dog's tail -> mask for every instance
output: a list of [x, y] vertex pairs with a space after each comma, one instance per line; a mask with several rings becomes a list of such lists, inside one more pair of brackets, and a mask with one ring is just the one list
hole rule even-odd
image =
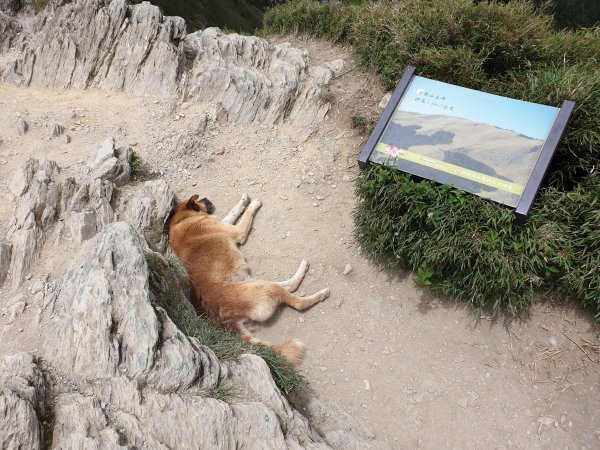
[[292, 364], [298, 364], [304, 358], [305, 352], [305, 346], [299, 339], [293, 339], [282, 344], [278, 345], [273, 345], [268, 342], [264, 341], [253, 336], [247, 328], [241, 323], [237, 323], [237, 330], [243, 340], [251, 344], [257, 344], [269, 347], [286, 357]]

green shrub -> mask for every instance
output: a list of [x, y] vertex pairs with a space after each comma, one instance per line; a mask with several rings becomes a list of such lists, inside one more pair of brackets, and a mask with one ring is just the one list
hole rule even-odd
[[341, 42], [347, 39], [354, 9], [352, 6], [343, 6], [335, 2], [329, 2], [322, 4], [318, 2], [307, 0], [293, 2], [292, 8], [284, 5], [268, 10], [263, 19], [264, 30], [269, 33], [308, 33], [314, 36], [330, 39], [334, 42]]
[[586, 305], [594, 307], [600, 316], [600, 176], [593, 174], [573, 192], [565, 193], [551, 188], [545, 191], [526, 224], [517, 224], [514, 215], [509, 209], [483, 199], [431, 181], [417, 181], [412, 177], [388, 167], [373, 165], [359, 175], [356, 186], [358, 203], [354, 211], [357, 240], [368, 255], [385, 258], [388, 269], [414, 269], [417, 283], [454, 298], [466, 300], [478, 309], [489, 306], [496, 312], [501, 305], [514, 314], [526, 311], [535, 300], [535, 292], [558, 292], [578, 298]]
[[244, 353], [253, 353], [263, 358], [267, 364], [278, 387], [288, 396], [296, 396], [308, 387], [305, 379], [285, 357], [268, 347], [261, 345], [252, 345], [245, 342], [240, 338], [214, 325], [212, 321], [206, 317], [200, 316], [194, 311], [188, 307], [189, 287], [187, 274], [177, 258], [165, 259], [158, 253], [148, 251], [145, 255], [149, 270], [149, 283], [153, 304], [163, 308], [174, 323], [185, 334], [198, 339], [200, 343], [208, 347], [221, 359], [233, 359]]

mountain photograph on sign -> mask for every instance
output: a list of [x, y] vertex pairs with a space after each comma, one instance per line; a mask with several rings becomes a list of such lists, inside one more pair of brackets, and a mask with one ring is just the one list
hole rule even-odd
[[419, 77], [414, 77], [387, 126], [370, 158], [372, 162], [395, 165], [398, 169], [421, 177], [437, 181], [500, 203], [516, 207], [558, 112], [557, 108], [550, 107], [497, 96]]

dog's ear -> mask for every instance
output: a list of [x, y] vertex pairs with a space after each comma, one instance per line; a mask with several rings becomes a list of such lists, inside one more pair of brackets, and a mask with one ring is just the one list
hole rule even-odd
[[200, 211], [201, 209], [200, 205], [198, 204], [197, 200], [199, 197], [199, 195], [195, 194], [197, 195], [193, 195], [188, 201], [186, 205], [187, 210], [188, 209], [191, 209], [196, 211]]

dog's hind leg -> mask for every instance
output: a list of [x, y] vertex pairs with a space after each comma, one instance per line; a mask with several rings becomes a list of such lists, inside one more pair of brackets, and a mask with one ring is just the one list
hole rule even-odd
[[222, 219], [222, 222], [229, 224], [235, 224], [239, 218], [244, 212], [250, 201], [249, 197], [247, 193], [243, 193], [241, 198], [237, 205]]
[[284, 288], [290, 292], [295, 292], [298, 288], [308, 270], [308, 263], [306, 260], [302, 260], [299, 267], [297, 271], [293, 277], [285, 281], [281, 282], [277, 282], [276, 284]]

